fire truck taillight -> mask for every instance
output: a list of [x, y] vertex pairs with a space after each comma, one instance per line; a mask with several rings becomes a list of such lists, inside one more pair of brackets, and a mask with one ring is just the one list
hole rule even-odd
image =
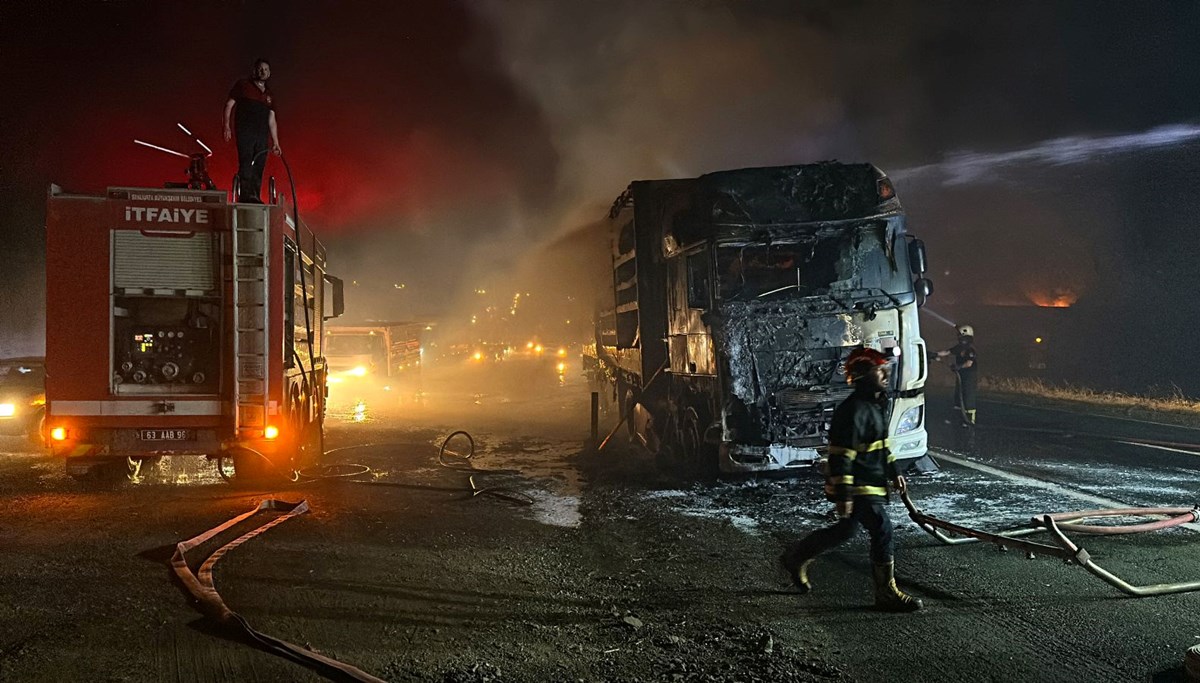
[[56, 427], [51, 430], [50, 435], [51, 439], [55, 441], [66, 441], [68, 434], [67, 430], [63, 427]]
[[268, 440], [273, 440], [277, 438], [279, 434], [279, 430], [276, 426], [268, 425], [264, 430], [263, 437]]

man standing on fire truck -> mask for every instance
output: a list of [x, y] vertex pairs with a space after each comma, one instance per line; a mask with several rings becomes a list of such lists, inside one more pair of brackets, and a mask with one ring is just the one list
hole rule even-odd
[[875, 349], [858, 348], [851, 353], [845, 364], [846, 379], [854, 384], [854, 392], [834, 412], [829, 433], [829, 452], [825, 491], [827, 497], [835, 503], [838, 519], [834, 525], [815, 531], [787, 549], [780, 558], [794, 585], [804, 594], [812, 589], [807, 570], [818, 555], [852, 538], [861, 524], [868, 531], [870, 538], [870, 555], [873, 565], [876, 609], [893, 612], [912, 612], [922, 609], [921, 601], [899, 590], [894, 580], [894, 549], [893, 526], [886, 509], [889, 480], [900, 493], [906, 490], [905, 478], [897, 472], [888, 444], [887, 401], [889, 358]]
[[263, 173], [267, 160], [268, 140], [271, 144], [270, 149], [277, 155], [281, 155], [273, 97], [267, 83], [272, 73], [267, 59], [260, 58], [255, 61], [251, 77], [237, 81], [232, 88], [224, 109], [224, 138], [226, 142], [231, 141], [231, 113], [235, 122], [238, 154], [239, 202], [262, 203], [260, 197]]

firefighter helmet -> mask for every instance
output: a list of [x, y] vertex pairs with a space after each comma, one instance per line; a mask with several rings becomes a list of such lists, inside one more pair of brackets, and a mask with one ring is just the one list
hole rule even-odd
[[958, 336], [963, 337], [974, 337], [974, 331], [972, 325], [963, 324], [956, 327]]
[[890, 362], [889, 358], [879, 351], [870, 348], [860, 347], [852, 351], [845, 361], [845, 372], [848, 382], [853, 382], [863, 377], [875, 367], [886, 365]]

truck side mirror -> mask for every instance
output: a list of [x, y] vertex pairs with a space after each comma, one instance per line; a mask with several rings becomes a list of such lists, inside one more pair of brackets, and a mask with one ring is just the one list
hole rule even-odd
[[910, 264], [910, 268], [913, 274], [920, 275], [924, 274], [927, 270], [927, 257], [923, 241], [919, 239], [913, 239], [908, 244], [908, 249]]
[[344, 313], [344, 296], [343, 281], [339, 278], [328, 274], [324, 274], [324, 279], [329, 286], [326, 290], [330, 295], [332, 312], [323, 316], [323, 320], [327, 320], [339, 317]]
[[933, 284], [930, 279], [922, 277], [915, 281], [914, 285], [914, 289], [917, 295], [917, 299], [918, 307], [923, 306], [928, 298], [933, 294]]

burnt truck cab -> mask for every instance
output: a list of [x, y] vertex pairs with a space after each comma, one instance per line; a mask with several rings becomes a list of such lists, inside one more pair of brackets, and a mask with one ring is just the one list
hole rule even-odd
[[636, 181], [613, 207], [615, 304], [608, 334], [598, 337], [597, 354], [606, 373], [616, 378], [635, 434], [651, 448], [679, 452], [688, 458], [714, 458], [723, 472], [759, 472], [809, 466], [825, 455], [831, 412], [852, 392], [841, 371], [845, 359], [858, 345], [875, 348], [894, 358], [890, 407], [891, 449], [898, 459], [918, 458], [927, 452], [923, 388], [927, 375], [926, 348], [918, 325], [918, 307], [933, 288], [926, 278], [924, 245], [907, 235], [903, 210], [888, 177], [871, 164], [818, 164], [715, 172], [692, 180]]

